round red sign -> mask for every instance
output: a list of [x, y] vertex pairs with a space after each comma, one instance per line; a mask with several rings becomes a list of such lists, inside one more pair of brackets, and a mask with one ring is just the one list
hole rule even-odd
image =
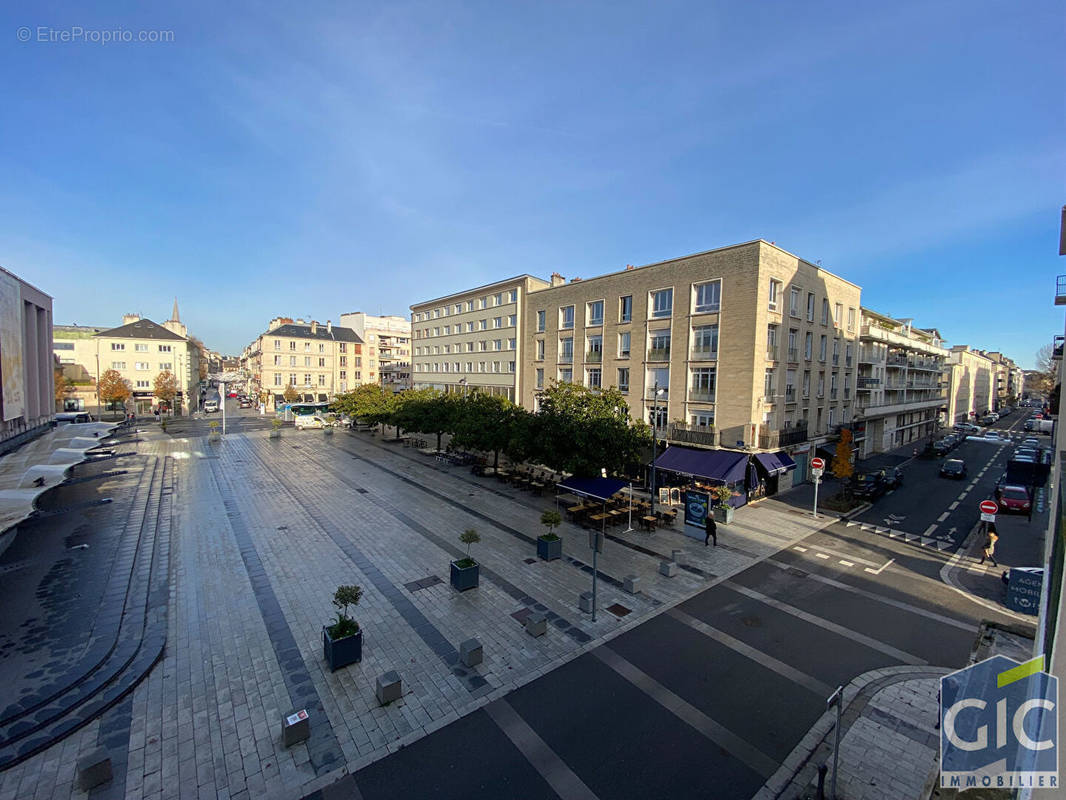
[[998, 510], [998, 505], [994, 501], [988, 500], [984, 500], [979, 504], [979, 508], [982, 513], [989, 514], [995, 514]]
[[811, 467], [814, 469], [823, 469], [825, 465], [825, 460], [819, 457], [815, 457], [811, 459]]

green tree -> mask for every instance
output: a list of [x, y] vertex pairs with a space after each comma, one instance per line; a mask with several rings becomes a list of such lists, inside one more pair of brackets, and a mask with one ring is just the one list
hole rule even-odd
[[115, 369], [108, 369], [102, 374], [98, 383], [98, 395], [101, 401], [109, 405], [124, 404], [132, 397], [132, 391], [128, 382]]
[[391, 423], [391, 419], [398, 405], [395, 394], [386, 391], [380, 384], [362, 384], [351, 391], [337, 395], [331, 406], [331, 410], [369, 424], [382, 424]]
[[498, 468], [500, 452], [512, 445], [516, 418], [521, 410], [505, 397], [489, 395], [475, 390], [455, 401], [455, 417], [452, 442], [459, 447], [494, 452], [494, 469]]
[[285, 387], [283, 394], [283, 398], [286, 402], [291, 404], [299, 400], [300, 396], [292, 382]]
[[435, 389], [422, 389], [405, 391], [398, 396], [398, 405], [388, 421], [404, 430], [437, 435], [437, 449], [441, 450], [442, 434], [454, 432], [458, 419], [459, 397], [453, 394], [445, 394]]

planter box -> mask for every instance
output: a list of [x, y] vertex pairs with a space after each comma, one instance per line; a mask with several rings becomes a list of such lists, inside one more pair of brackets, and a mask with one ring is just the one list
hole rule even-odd
[[479, 565], [475, 563], [473, 566], [463, 568], [457, 567], [457, 562], [451, 562], [450, 579], [451, 585], [458, 591], [464, 591], [469, 589], [478, 587], [479, 583]]
[[733, 521], [735, 510], [732, 506], [716, 506], [714, 509], [714, 517], [717, 522], [725, 524], [731, 523]]
[[360, 662], [362, 653], [363, 633], [362, 629], [353, 635], [334, 640], [330, 637], [327, 626], [323, 626], [323, 649], [324, 655], [332, 672], [356, 662]]
[[215, 443], [221, 441], [221, 434], [217, 432], [211, 432], [208, 437], [209, 442]]
[[276, 439], [281, 438], [281, 430], [271, 430], [269, 434], [269, 438]]
[[538, 537], [537, 542], [537, 553], [539, 558], [548, 561], [555, 560], [561, 558], [562, 552], [562, 538], [548, 539], [544, 537]]

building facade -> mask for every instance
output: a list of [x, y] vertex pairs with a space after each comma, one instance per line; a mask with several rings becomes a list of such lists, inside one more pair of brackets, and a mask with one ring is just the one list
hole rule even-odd
[[939, 430], [941, 415], [947, 407], [947, 397], [942, 378], [949, 351], [943, 345], [939, 332], [934, 329], [925, 330], [914, 327], [910, 319], [898, 319], [862, 308], [856, 394], [857, 400], [853, 433], [860, 458], [931, 438]]
[[628, 397], [631, 415], [652, 425], [672, 442], [706, 447], [780, 449], [803, 454], [852, 421], [861, 288], [768, 242], [760, 240], [581, 280], [552, 280], [555, 285], [529, 292], [523, 337], [522, 405], [535, 411], [538, 392], [555, 381], [570, 381], [593, 388], [615, 386]]
[[434, 388], [446, 391], [461, 391], [475, 387], [486, 393], [503, 396], [520, 403], [524, 391], [521, 365], [526, 358], [521, 350], [528, 294], [551, 285], [547, 282], [529, 275], [521, 275], [499, 282], [411, 306], [412, 354], [412, 380], [414, 388]]
[[265, 396], [267, 408], [275, 409], [285, 404], [284, 394], [287, 387], [292, 386], [301, 402], [330, 402], [335, 396], [371, 380], [363, 359], [363, 344], [354, 331], [342, 326], [333, 326], [330, 320], [324, 326], [316, 321], [308, 322], [279, 317], [271, 320], [267, 331], [259, 335], [245, 350], [243, 362], [248, 370], [253, 389]]
[[369, 382], [377, 381], [389, 391], [398, 392], [410, 388], [412, 379], [411, 362], [411, 320], [400, 316], [375, 316], [360, 312], [341, 314], [340, 324], [354, 331], [363, 343]]
[[54, 418], [55, 410], [54, 359], [52, 353], [52, 297], [0, 267], [0, 447], [12, 446], [47, 429]]
[[956, 345], [951, 348], [942, 374], [947, 392], [947, 409], [945, 413], [945, 422], [948, 426], [965, 422], [972, 422], [993, 408], [995, 400], [993, 362], [979, 351], [965, 345]]
[[995, 400], [993, 410], [1016, 404], [1024, 390], [1024, 374], [1012, 359], [997, 351], [981, 351], [992, 363], [992, 369], [994, 374]]

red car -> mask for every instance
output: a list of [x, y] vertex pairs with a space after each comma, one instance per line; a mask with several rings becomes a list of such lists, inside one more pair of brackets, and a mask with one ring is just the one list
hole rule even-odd
[[1005, 485], [999, 492], [999, 504], [1004, 512], [1008, 512], [1029, 513], [1031, 502], [1029, 494], [1026, 488], [1021, 486]]
[[232, 391], [227, 394], [228, 399], [229, 398], [235, 398], [238, 396], [236, 391]]

